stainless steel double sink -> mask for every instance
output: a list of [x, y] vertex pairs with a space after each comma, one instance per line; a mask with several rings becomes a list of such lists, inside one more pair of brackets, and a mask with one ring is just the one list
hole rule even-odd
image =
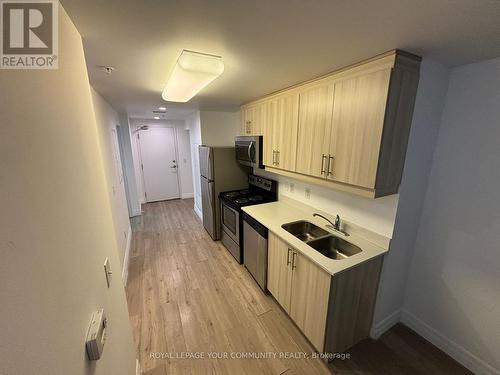
[[323, 255], [331, 259], [338, 260], [345, 259], [362, 251], [359, 247], [339, 237], [338, 237], [308, 221], [298, 221], [294, 222], [288, 223], [282, 225], [282, 228], [296, 237]]

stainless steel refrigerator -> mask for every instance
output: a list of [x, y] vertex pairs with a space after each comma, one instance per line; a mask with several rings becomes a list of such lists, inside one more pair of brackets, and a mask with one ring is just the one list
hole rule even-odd
[[200, 173], [202, 202], [203, 224], [207, 231], [214, 240], [219, 240], [221, 236], [220, 204], [219, 197], [220, 192], [246, 188], [248, 185], [248, 174], [252, 171], [247, 167], [243, 166], [237, 162], [235, 155], [235, 148], [231, 147], [211, 147], [203, 145], [199, 147]]

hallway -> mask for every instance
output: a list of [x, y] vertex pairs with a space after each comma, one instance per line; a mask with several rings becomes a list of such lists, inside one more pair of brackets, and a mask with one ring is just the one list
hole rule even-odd
[[219, 242], [213, 242], [205, 231], [192, 209], [193, 201], [189, 199], [146, 204], [144, 215], [133, 220], [133, 236], [127, 292], [130, 315], [142, 370], [156, 369], [153, 374], [199, 374], [207, 373], [234, 374], [330, 374], [320, 359], [272, 359], [268, 360], [236, 359], [220, 360], [152, 359], [151, 353], [167, 353], [177, 355], [198, 352], [207, 359], [210, 352], [226, 353], [237, 352], [313, 352], [312, 348], [270, 296], [265, 296], [245, 269], [237, 263]]
[[[146, 203], [144, 214], [132, 220], [133, 235], [127, 291], [130, 319], [142, 369], [146, 375], [183, 374], [297, 374], [331, 374], [322, 360], [310, 358], [314, 350], [270, 295], [263, 294], [244, 267], [238, 264], [219, 242], [213, 242], [192, 210], [193, 199]], [[332, 372], [344, 374], [449, 374], [469, 374], [469, 372], [445, 354], [404, 326], [398, 324], [378, 340], [365, 340], [350, 350], [351, 359], [336, 361], [330, 365]], [[262, 355], [276, 354], [277, 358], [255, 359], [231, 359], [231, 354], [256, 353]], [[228, 355], [229, 359], [209, 358], [212, 352], [221, 356]], [[296, 358], [280, 358], [281, 353], [298, 356]], [[185, 355], [198, 355], [198, 358], [186, 358]]]

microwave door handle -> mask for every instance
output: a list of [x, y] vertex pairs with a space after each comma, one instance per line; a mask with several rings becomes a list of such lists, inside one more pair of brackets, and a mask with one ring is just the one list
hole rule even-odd
[[251, 141], [248, 147], [248, 155], [250, 162], [254, 163], [254, 161], [252, 157], [252, 148], [254, 148], [254, 143], [252, 142]]

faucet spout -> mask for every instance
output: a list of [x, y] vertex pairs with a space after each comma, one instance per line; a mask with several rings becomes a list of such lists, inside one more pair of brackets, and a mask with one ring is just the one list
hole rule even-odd
[[333, 222], [321, 214], [315, 213], [312, 215], [315, 217], [320, 217], [325, 220], [330, 224], [331, 228], [338, 232], [343, 234], [347, 236], [349, 236], [349, 234], [341, 230], [341, 219], [339, 215], [337, 213], [335, 220], [335, 222]]

